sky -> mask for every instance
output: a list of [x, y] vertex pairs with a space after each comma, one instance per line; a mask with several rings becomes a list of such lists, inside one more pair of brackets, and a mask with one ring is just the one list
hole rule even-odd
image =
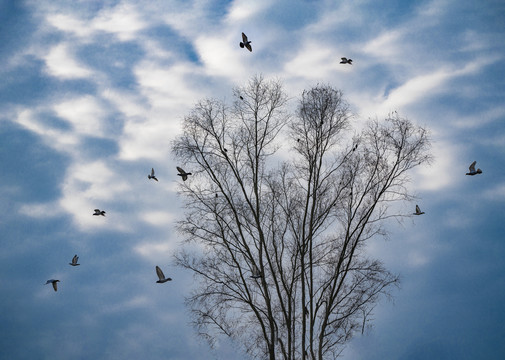
[[[373, 327], [349, 342], [341, 359], [501, 359], [505, 351], [505, 166], [505, 1], [436, 0], [276, 1], [269, 0], [71, 1], [1, 1], [0, 6], [0, 305], [0, 357], [7, 359], [244, 359], [234, 345], [221, 340], [213, 351], [196, 335], [183, 302], [193, 283], [191, 274], [173, 266], [173, 255], [182, 241], [174, 226], [184, 211], [182, 198], [177, 195], [176, 165], [170, 151], [170, 142], [180, 134], [182, 119], [200, 99], [213, 98], [233, 102], [232, 87], [245, 85], [255, 74], [281, 79], [295, 109], [298, 95], [320, 82], [342, 90], [359, 123], [369, 118], [383, 118], [392, 110], [431, 130], [434, 163], [412, 171], [410, 189], [419, 198], [403, 207], [409, 213], [417, 203], [426, 214], [389, 225], [389, 237], [370, 240], [367, 251], [401, 277], [401, 287], [375, 307]], [[155, 265], [175, 280], [156, 285]], [[243, 31], [252, 41], [252, 54], [238, 46]], [[474, 159], [483, 175], [464, 176]], [[61, 280], [57, 293], [45, 281], [52, 278]], [[353, 65], [339, 65], [341, 56], [353, 58]], [[80, 255], [80, 266], [68, 266], [74, 254]], [[160, 182], [146, 179], [153, 166]], [[91, 216], [95, 208], [106, 210], [106, 217]]]

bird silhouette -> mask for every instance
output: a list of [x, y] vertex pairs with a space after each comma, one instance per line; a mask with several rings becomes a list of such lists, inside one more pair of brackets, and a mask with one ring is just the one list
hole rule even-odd
[[475, 169], [476, 161], [474, 161], [469, 167], [469, 172], [465, 174], [468, 175], [472, 176], [474, 175], [481, 174], [482, 172], [482, 171], [479, 167], [476, 171]]
[[165, 278], [165, 276], [160, 267], [158, 266], [156, 266], [156, 272], [159, 279], [156, 283], [164, 283], [168, 281], [172, 281], [172, 279], [170, 278]]
[[50, 279], [51, 280], [47, 280], [45, 284], [46, 285], [50, 283], [51, 283], [55, 292], [57, 291], [57, 282], [60, 282], [60, 280]]
[[152, 179], [156, 181], [158, 181], [157, 177], [156, 179], [154, 168], [153, 167], [150, 174], [148, 174], [148, 179]]
[[72, 258], [71, 264], [70, 262], [69, 265], [73, 266], [77, 266], [81, 265], [77, 263], [79, 258], [77, 254]]
[[176, 167], [179, 172], [178, 176], [181, 176], [183, 181], [186, 181], [189, 175], [192, 175], [192, 173], [189, 173], [185, 171], [181, 168], [180, 167]]
[[242, 32], [242, 42], [239, 44], [241, 48], [246, 48], [251, 52], [252, 52], [252, 48], [250, 44], [251, 42], [252, 41], [248, 41], [248, 39], [246, 35]]
[[418, 215], [425, 214], [425, 213], [421, 211], [418, 205], [416, 205], [416, 212], [412, 214], [414, 215]]
[[347, 59], [346, 57], [342, 57], [341, 60], [340, 64], [348, 64], [352, 65], [352, 59]]
[[101, 209], [94, 209], [94, 211], [93, 215], [96, 216], [105, 216], [105, 213], [107, 212], [103, 211], [99, 210]]

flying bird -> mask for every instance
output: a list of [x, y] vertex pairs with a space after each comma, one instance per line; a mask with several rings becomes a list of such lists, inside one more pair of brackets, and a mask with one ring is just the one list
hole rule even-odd
[[156, 179], [154, 168], [153, 167], [150, 174], [148, 174], [148, 179], [152, 179], [156, 181], [158, 181], [157, 177]]
[[105, 213], [107, 212], [103, 211], [99, 210], [101, 209], [94, 209], [94, 211], [93, 215], [96, 216], [105, 216]]
[[165, 276], [160, 267], [158, 266], [156, 266], [156, 272], [159, 279], [156, 283], [164, 283], [168, 281], [172, 281], [172, 279], [170, 278], [165, 278]]
[[479, 167], [476, 171], [475, 169], [476, 161], [474, 161], [469, 167], [469, 173], [466, 173], [466, 175], [468, 175], [472, 176], [477, 174], [481, 174], [482, 172], [482, 171]]
[[51, 280], [46, 280], [48, 281], [44, 284], [46, 285], [50, 283], [52, 283], [53, 288], [56, 293], [57, 289], [57, 282], [60, 282], [60, 280], [50, 279]]
[[416, 205], [416, 212], [412, 214], [414, 215], [418, 215], [425, 214], [423, 211], [422, 213], [418, 205]]
[[340, 64], [348, 64], [352, 65], [352, 59], [347, 59], [346, 57], [342, 57], [341, 60]]
[[79, 258], [77, 254], [76, 253], [72, 259], [71, 263], [68, 264], [72, 266], [76, 266], [81, 265], [77, 263]]
[[180, 167], [176, 167], [179, 172], [178, 176], [181, 176], [183, 181], [186, 181], [189, 175], [192, 175], [192, 173], [188, 173], [181, 168]]
[[241, 95], [239, 96], [240, 100], [244, 100], [244, 99]]
[[239, 44], [241, 48], [246, 48], [251, 52], [252, 52], [252, 48], [250, 44], [251, 42], [252, 41], [248, 41], [248, 39], [246, 35], [242, 32], [242, 39], [243, 41]]
[[253, 264], [252, 267], [252, 273], [251, 278], [256, 279], [261, 278], [262, 276], [261, 272], [255, 264]]

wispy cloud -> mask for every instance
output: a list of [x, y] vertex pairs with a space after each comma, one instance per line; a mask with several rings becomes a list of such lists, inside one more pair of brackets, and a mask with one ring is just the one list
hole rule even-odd
[[86, 78], [92, 75], [92, 71], [81, 64], [75, 58], [67, 44], [58, 44], [50, 49], [48, 53], [43, 57], [45, 61], [48, 73], [52, 76], [65, 79], [71, 79]]

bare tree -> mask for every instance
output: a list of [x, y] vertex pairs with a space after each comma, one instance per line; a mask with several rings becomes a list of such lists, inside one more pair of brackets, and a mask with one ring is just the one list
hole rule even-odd
[[[194, 272], [197, 283], [187, 302], [199, 333], [212, 343], [222, 334], [238, 341], [252, 357], [275, 359], [336, 359], [354, 333], [362, 331], [381, 293], [387, 295], [399, 278], [385, 269], [381, 262], [366, 256], [364, 246], [368, 240], [384, 232], [383, 221], [393, 215], [389, 205], [396, 201], [410, 199], [406, 186], [408, 170], [430, 160], [428, 132], [395, 114], [382, 121], [370, 121], [361, 134], [355, 135], [351, 144], [346, 139], [352, 116], [341, 92], [328, 86], [317, 86], [302, 94], [296, 115], [290, 116], [286, 110], [287, 98], [279, 82], [256, 77], [245, 88], [235, 89], [236, 102], [230, 108], [220, 101], [206, 100], [199, 103], [184, 121], [183, 134], [173, 145], [174, 155], [194, 175], [180, 185], [187, 209], [185, 217], [179, 224], [179, 230], [184, 234], [187, 244], [175, 257], [179, 265]], [[280, 165], [272, 157], [281, 145], [279, 141], [286, 133], [291, 145], [291, 158]]]

